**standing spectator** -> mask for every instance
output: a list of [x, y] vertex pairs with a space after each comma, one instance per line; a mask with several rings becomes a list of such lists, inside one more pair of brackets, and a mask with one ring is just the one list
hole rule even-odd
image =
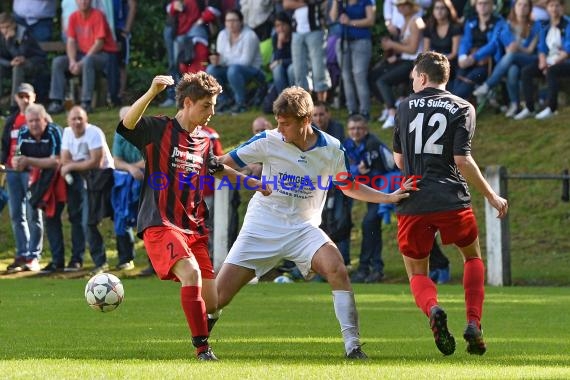
[[[414, 93], [399, 105], [394, 134], [394, 157], [397, 165], [406, 177], [419, 176], [418, 190], [397, 205], [399, 250], [402, 254], [412, 293], [417, 306], [429, 319], [436, 345], [444, 355], [450, 355], [455, 351], [456, 343], [447, 326], [447, 315], [439, 303], [435, 284], [428, 276], [429, 253], [434, 243], [435, 234], [439, 230], [443, 244], [455, 243], [464, 258], [464, 270], [463, 283], [467, 324], [463, 334], [469, 354], [483, 355], [486, 349], [481, 328], [484, 294], [484, 280], [485, 270], [480, 248], [476, 221], [471, 206], [471, 201], [467, 181], [475, 186], [478, 190], [498, 212], [498, 217], [504, 217], [508, 209], [507, 201], [496, 194], [484, 178], [471, 154], [471, 142], [476, 126], [475, 111], [472, 105], [465, 100], [451, 94], [445, 90], [450, 68], [447, 58], [439, 53], [427, 52], [421, 54], [417, 59], [412, 73]], [[446, 107], [432, 107], [425, 99], [429, 99], [435, 104], [446, 104]], [[439, 129], [431, 127], [437, 124]]]
[[461, 25], [457, 21], [457, 15], [456, 10], [450, 0], [435, 0], [423, 34], [424, 42], [423, 46], [424, 52], [429, 51], [433, 51], [445, 54], [451, 65], [450, 81], [454, 80], [457, 67], [457, 60], [462, 31]]
[[[350, 232], [352, 228], [351, 212], [352, 208], [352, 198], [347, 197], [342, 191], [332, 188], [327, 195], [327, 202], [324, 209], [323, 223], [322, 227], [337, 246], [342, 256], [345, 266], [349, 267], [350, 263]], [[325, 132], [337, 139], [342, 143], [345, 139], [344, 126], [340, 123], [332, 118], [327, 103], [317, 101], [314, 105], [312, 117], [312, 121], [320, 130]], [[335, 222], [342, 222], [343, 226], [347, 227], [343, 231], [339, 231], [338, 225], [334, 225]], [[345, 218], [343, 221], [339, 218]]]
[[61, 215], [66, 201], [66, 194], [65, 183], [58, 170], [60, 162], [61, 140], [61, 127], [49, 121], [51, 119], [42, 104], [31, 104], [25, 109], [26, 125], [20, 129], [18, 141], [22, 155], [13, 157], [12, 165], [16, 171], [31, 170], [30, 180], [31, 184], [30, 188], [31, 196], [30, 202], [32, 207], [43, 209], [45, 218], [44, 224], [51, 251], [51, 262], [41, 270], [45, 272], [63, 271], [65, 265], [64, 242]]
[[273, 82], [276, 92], [274, 100], [284, 89], [294, 84], [295, 80], [294, 68], [292, 64], [291, 48], [292, 30], [291, 19], [286, 12], [281, 12], [276, 15], [274, 24], [275, 32], [272, 36], [272, 42], [273, 52], [270, 64], [270, 68], [273, 76]]
[[[39, 260], [43, 246], [43, 229], [42, 214], [40, 210], [32, 208], [29, 202], [28, 192], [29, 188], [29, 172], [9, 170], [7, 174], [7, 189], [9, 197], [8, 203], [11, 223], [16, 245], [16, 252], [14, 262], [8, 265], [7, 270], [11, 272], [28, 271], [40, 271]], [[36, 96], [33, 86], [27, 83], [21, 83], [14, 98], [19, 109], [6, 119], [2, 137], [2, 152], [0, 162], [8, 169], [12, 169], [12, 158], [21, 154], [18, 144], [19, 131], [26, 124], [25, 111], [29, 105], [35, 102]]]
[[558, 102], [558, 95], [560, 87], [560, 78], [566, 76], [570, 75], [570, 17], [565, 16], [562, 0], [549, 0], [547, 4], [547, 10], [550, 16], [550, 20], [542, 24], [539, 40], [538, 51], [539, 51], [538, 62], [529, 65], [523, 68], [521, 76], [526, 107], [519, 113], [515, 116], [515, 120], [521, 120], [534, 115], [535, 110], [534, 103], [534, 91], [533, 78], [545, 76], [548, 88], [548, 106], [534, 117], [540, 120], [552, 117], [557, 114]]
[[283, 6], [285, 10], [293, 11], [293, 17], [296, 26], [293, 34], [292, 45], [292, 55], [296, 84], [306, 90], [309, 90], [308, 74], [308, 64], [310, 65], [312, 76], [312, 86], [317, 95], [317, 100], [327, 102], [327, 92], [331, 86], [331, 82], [329, 74], [326, 68], [325, 45], [326, 41], [325, 36], [324, 8], [325, 2], [310, 0], [283, 0]]
[[119, 49], [119, 68], [120, 72], [119, 77], [119, 92], [118, 96], [121, 100], [124, 96], [127, 83], [127, 69], [130, 59], [130, 47], [131, 35], [137, 10], [137, 0], [113, 0], [113, 6], [115, 26], [115, 34]]
[[368, 81], [368, 73], [372, 51], [372, 36], [371, 27], [375, 25], [376, 7], [374, 0], [347, 0], [344, 7], [340, 1], [333, 1], [330, 11], [330, 18], [334, 21], [338, 20], [342, 27], [342, 35], [338, 42], [337, 50], [340, 56], [339, 60], [342, 72], [343, 88], [347, 107], [350, 116], [359, 113], [367, 119], [370, 119], [370, 91]]
[[210, 56], [210, 64], [207, 69], [208, 74], [213, 75], [222, 86], [229, 85], [228, 91], [234, 98], [229, 100], [227, 95], [222, 94], [219, 103], [218, 111], [225, 111], [233, 101], [233, 106], [229, 109], [232, 114], [246, 112], [247, 94], [247, 86], [249, 82], [255, 81], [259, 93], [265, 95], [265, 77], [260, 68], [262, 63], [259, 40], [256, 34], [248, 27], [243, 25], [243, 16], [239, 10], [231, 10], [225, 14], [225, 28], [218, 35], [216, 45], [216, 54]]
[[[119, 134], [115, 133], [113, 142], [112, 153], [115, 166], [113, 194], [112, 198], [114, 213], [114, 221], [118, 258], [117, 270], [133, 270], [135, 266], [133, 261], [135, 256], [133, 227], [136, 226], [136, 211], [138, 204], [140, 192], [144, 175], [144, 161], [142, 155], [138, 149]], [[120, 120], [123, 120], [130, 107], [121, 107], [119, 114]]]
[[69, 112], [67, 117], [68, 125], [63, 131], [61, 158], [62, 164], [60, 171], [67, 182], [69, 220], [71, 224], [72, 257], [65, 271], [77, 271], [82, 269], [86, 237], [89, 244], [90, 253], [95, 267], [92, 271], [93, 274], [99, 273], [108, 269], [107, 260], [103, 238], [97, 227], [97, 223], [92, 223], [91, 218], [100, 210], [96, 208], [91, 208], [88, 196], [88, 190], [85, 177], [92, 171], [99, 169], [113, 168], [113, 158], [106, 142], [104, 132], [98, 127], [88, 123], [88, 116], [85, 110], [79, 106], [74, 106]]
[[[203, 71], [207, 67], [209, 51], [209, 33], [208, 24], [214, 22], [221, 14], [220, 7], [217, 1], [173, 0], [166, 6], [167, 18], [167, 24], [163, 32], [169, 66], [168, 71], [178, 82], [181, 73]], [[175, 107], [175, 89], [171, 86], [166, 89], [167, 97], [159, 107]]]
[[[222, 88], [212, 76], [201, 72], [194, 74], [185, 74], [177, 85], [176, 94], [178, 110], [174, 118], [164, 117], [141, 117], [152, 100], [168, 86], [175, 84], [172, 76], [156, 76], [147, 92], [136, 101], [117, 128], [117, 132], [142, 151], [145, 159], [145, 179], [142, 190], [137, 227], [138, 233], [143, 239], [147, 252], [158, 275], [163, 280], [176, 280], [181, 282], [180, 294], [181, 303], [192, 337], [198, 360], [212, 361], [217, 360], [208, 343], [209, 331], [206, 313], [216, 311], [217, 297], [213, 266], [208, 253], [208, 231], [205, 221], [207, 212], [199, 179], [209, 175], [224, 176], [235, 179], [238, 173], [220, 164], [212, 152], [211, 142], [200, 126], [207, 124], [214, 113], [214, 106]], [[170, 185], [159, 189], [146, 180], [160, 168], [164, 168], [162, 175]], [[260, 186], [260, 181], [249, 179], [248, 185]], [[181, 175], [187, 180], [186, 184], [180, 181]]]
[[[370, 186], [376, 189], [381, 189], [380, 177], [393, 170], [395, 166], [391, 151], [380, 140], [377, 136], [369, 133], [367, 120], [362, 115], [352, 115], [348, 121], [348, 138], [344, 143], [350, 166], [350, 173], [355, 177], [361, 178], [366, 177]], [[378, 213], [378, 204], [374, 202], [367, 202], [367, 211], [362, 222], [362, 238], [359, 265], [357, 270], [351, 277], [352, 283], [373, 283], [382, 281], [384, 277], [384, 263], [382, 259], [382, 218]]]
[[536, 50], [540, 29], [540, 23], [531, 21], [531, 10], [532, 4], [531, 0], [516, 0], [505, 23], [492, 43], [480, 49], [478, 56], [492, 55], [497, 50], [506, 52], [494, 67], [492, 72], [485, 82], [474, 91], [473, 95], [481, 99], [487, 96], [490, 90], [499, 84], [503, 77], [507, 75], [507, 90], [510, 103], [505, 117], [513, 117], [519, 112], [520, 94], [520, 73], [522, 68], [538, 61]]
[[[118, 49], [104, 14], [91, 6], [91, 0], [77, 0], [78, 10], [70, 15], [67, 31], [66, 55], [56, 57], [52, 62], [52, 74], [49, 97], [51, 101], [47, 111], [55, 114], [64, 112], [63, 100], [65, 93], [66, 73], [76, 76], [81, 75], [82, 80], [81, 97], [81, 106], [87, 113], [92, 110], [91, 103], [97, 72], [106, 72], [111, 102], [115, 104], [120, 104], [118, 97], [118, 70], [116, 65], [109, 65], [109, 61], [115, 59]], [[112, 66], [112, 70], [107, 70]]]
[[56, 0], [13, 0], [13, 15], [17, 23], [27, 28], [34, 39], [39, 42], [51, 41], [53, 37], [53, 24], [57, 9]]
[[493, 57], [482, 57], [478, 55], [479, 51], [486, 45], [495, 39], [503, 26], [504, 20], [499, 16], [493, 14], [493, 0], [475, 0], [476, 15], [465, 22], [464, 31], [459, 48], [458, 64], [459, 68], [451, 91], [453, 94], [465, 99], [471, 95], [476, 85], [482, 84], [488, 76], [490, 68], [494, 61], [498, 61], [501, 56], [501, 52], [497, 52]]
[[275, 9], [274, 0], [240, 0], [239, 3], [240, 10], [244, 16], [244, 24], [251, 28], [257, 35], [260, 41], [264, 41], [271, 37], [272, 29], [273, 29], [272, 18]]
[[15, 20], [7, 13], [0, 13], [0, 97], [3, 93], [2, 88], [3, 79], [11, 73], [11, 81], [12, 85], [11, 92], [12, 106], [15, 105], [16, 90], [25, 79], [33, 83], [41, 68], [47, 64], [46, 53], [42, 51], [37, 41], [33, 38], [25, 27], [16, 24]]
[[[255, 277], [260, 278], [284, 258], [294, 261], [304, 277], [312, 270], [327, 279], [332, 289], [334, 309], [341, 328], [346, 358], [360, 360], [368, 358], [361, 348], [357, 312], [354, 296], [346, 268], [336, 247], [322, 230], [318, 228], [327, 191], [321, 186], [296, 187], [299, 180], [309, 178], [330, 184], [330, 176], [347, 175], [346, 158], [339, 141], [313, 127], [311, 121], [313, 110], [311, 95], [301, 87], [290, 87], [281, 93], [274, 104], [274, 112], [278, 125], [277, 129], [263, 132], [223, 157], [222, 162], [228, 163], [230, 167], [242, 167], [251, 162], [262, 162], [264, 178], [275, 177], [275, 190], [265, 198], [256, 193], [250, 202], [243, 226], [220, 271], [216, 283], [218, 294], [218, 310], [229, 304], [242, 287]], [[348, 195], [361, 200], [392, 203], [409, 196], [400, 190], [390, 194], [383, 194], [364, 185], [356, 186], [352, 177], [348, 175], [343, 191]], [[210, 320], [212, 327], [219, 315], [210, 315]], [[404, 184], [405, 189], [409, 182]]]

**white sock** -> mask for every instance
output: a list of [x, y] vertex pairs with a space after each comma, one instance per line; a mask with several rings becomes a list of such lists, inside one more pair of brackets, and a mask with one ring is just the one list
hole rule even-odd
[[354, 295], [352, 291], [336, 290], [332, 291], [333, 297], [333, 302], [336, 316], [341, 328], [341, 332], [343, 337], [346, 353], [350, 353], [355, 348], [360, 345], [358, 318], [358, 314], [356, 309]]

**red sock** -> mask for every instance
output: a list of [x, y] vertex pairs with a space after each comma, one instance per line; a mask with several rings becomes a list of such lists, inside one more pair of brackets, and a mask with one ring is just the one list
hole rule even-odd
[[437, 290], [435, 285], [431, 279], [425, 275], [413, 275], [410, 281], [410, 285], [411, 291], [415, 299], [416, 305], [423, 311], [426, 316], [430, 317], [430, 308], [438, 304], [437, 297]]
[[482, 314], [484, 295], [485, 295], [484, 286], [485, 267], [483, 261], [479, 258], [474, 258], [466, 261], [464, 265], [463, 287], [464, 287], [466, 310], [467, 322], [473, 321], [476, 322], [479, 328]]
[[205, 337], [205, 347], [207, 347], [207, 339], [208, 335], [206, 307], [204, 301], [201, 296], [201, 287], [197, 286], [185, 286], [181, 288], [181, 304], [186, 317], [189, 328], [190, 328], [192, 337]]

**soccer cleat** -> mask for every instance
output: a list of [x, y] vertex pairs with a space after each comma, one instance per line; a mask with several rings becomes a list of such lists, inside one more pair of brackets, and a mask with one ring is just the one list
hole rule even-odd
[[206, 350], [201, 352], [197, 354], [197, 359], [201, 361], [217, 361], [218, 359], [214, 354], [211, 348], [209, 346]]
[[469, 322], [464, 332], [463, 336], [467, 343], [467, 352], [470, 354], [479, 355], [483, 355], [486, 351], [486, 347], [481, 329], [477, 327], [476, 322]]
[[437, 348], [445, 355], [450, 355], [454, 353], [456, 347], [456, 343], [454, 338], [449, 331], [447, 325], [447, 316], [445, 312], [442, 308], [438, 306], [431, 307], [430, 316], [430, 326], [432, 330]]
[[359, 345], [354, 348], [348, 353], [346, 354], [346, 358], [349, 359], [363, 360], [368, 359], [368, 357], [362, 350], [361, 346]]

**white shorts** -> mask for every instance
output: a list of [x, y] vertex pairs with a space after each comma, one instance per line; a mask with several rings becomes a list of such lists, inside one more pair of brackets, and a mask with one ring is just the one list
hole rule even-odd
[[254, 223], [245, 223], [224, 262], [255, 270], [257, 278], [261, 277], [279, 264], [283, 258], [295, 262], [298, 268], [305, 277], [311, 269], [312, 258], [319, 248], [331, 240], [319, 227], [308, 226], [301, 229], [294, 229], [275, 226], [271, 226], [271, 231], [267, 231], [268, 225], [259, 226]]

